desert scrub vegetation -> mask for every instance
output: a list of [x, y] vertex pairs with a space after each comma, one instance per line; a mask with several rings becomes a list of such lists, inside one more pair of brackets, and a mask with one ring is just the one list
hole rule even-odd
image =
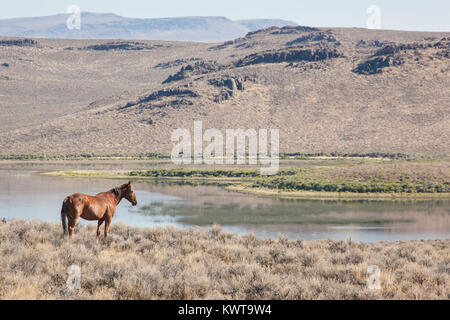
[[373, 152], [367, 153], [352, 153], [334, 152], [326, 153], [322, 152], [314, 153], [304, 153], [296, 152], [294, 153], [281, 153], [280, 156], [281, 159], [288, 159], [292, 158], [297, 159], [308, 159], [320, 157], [331, 157], [354, 158], [377, 158], [400, 159], [425, 159], [432, 158], [428, 155], [420, 154], [414, 154], [392, 153]]
[[170, 159], [170, 156], [162, 154], [154, 153], [125, 154], [119, 153], [100, 154], [92, 153], [66, 154], [2, 154], [0, 151], [0, 160], [14, 160], [29, 161], [34, 160], [43, 161], [66, 160], [151, 160], [166, 159]]
[[450, 193], [450, 167], [448, 161], [430, 162], [422, 162], [394, 161], [390, 162], [367, 163], [361, 162], [356, 164], [300, 168], [295, 168], [296, 173], [289, 176], [279, 175], [257, 179], [253, 182], [252, 187], [294, 191], [300, 190], [309, 191], [343, 192], [366, 193]]
[[183, 168], [165, 169], [137, 170], [129, 172], [127, 176], [136, 177], [150, 177], [154, 178], [175, 177], [188, 179], [193, 178], [240, 178], [247, 188], [263, 188], [290, 191], [350, 192], [357, 193], [450, 193], [450, 167], [448, 161], [413, 162], [396, 160], [390, 161], [361, 160], [357, 161], [353, 159], [340, 161], [336, 159], [323, 160], [315, 164], [312, 161], [310, 166], [304, 166], [281, 168], [277, 174], [272, 176], [261, 176], [259, 169], [191, 169]]
[[[239, 178], [258, 177], [260, 176], [260, 169], [193, 169], [176, 168], [172, 169], [153, 169], [149, 170], [133, 171], [129, 172], [129, 176], [136, 177], [203, 177], [201, 178], [214, 177]], [[296, 174], [294, 170], [283, 169], [278, 172], [278, 175], [291, 175]]]
[[[209, 231], [197, 228], [182, 230], [169, 227], [148, 229], [130, 227], [123, 224], [113, 224], [108, 242], [95, 243], [95, 226], [90, 224], [78, 228], [73, 241], [62, 240], [60, 224], [36, 221], [12, 220], [0, 222], [0, 298], [5, 299], [381, 299], [450, 299], [450, 240], [365, 243], [326, 240], [316, 241], [289, 240], [285, 238], [259, 240], [252, 234], [237, 236], [221, 230], [219, 226], [213, 226]], [[70, 265], [78, 265], [81, 269], [81, 289], [72, 291], [66, 287], [67, 270]], [[381, 290], [371, 290], [366, 287], [368, 265], [377, 265], [381, 271]]]

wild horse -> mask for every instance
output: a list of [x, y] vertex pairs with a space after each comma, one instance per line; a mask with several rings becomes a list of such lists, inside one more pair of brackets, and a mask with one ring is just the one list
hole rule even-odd
[[[109, 230], [109, 228], [117, 206], [123, 198], [127, 199], [133, 206], [137, 206], [137, 199], [130, 182], [127, 183], [106, 192], [103, 192], [93, 196], [77, 193], [67, 197], [64, 199], [61, 211], [61, 217], [64, 237], [68, 230], [69, 238], [72, 238], [75, 226], [80, 217], [86, 220], [98, 220], [97, 231], [97, 242], [99, 239], [101, 226], [105, 221], [104, 236], [106, 240]], [[66, 217], [68, 221], [68, 229], [66, 225]]]

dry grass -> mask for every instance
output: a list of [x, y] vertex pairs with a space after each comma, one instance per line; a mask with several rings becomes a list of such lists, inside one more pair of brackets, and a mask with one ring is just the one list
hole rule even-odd
[[[449, 240], [399, 242], [361, 243], [325, 240], [308, 242], [288, 240], [282, 237], [277, 240], [257, 240], [253, 234], [238, 236], [220, 230], [216, 225], [209, 232], [200, 229], [182, 230], [171, 228], [139, 229], [120, 224], [113, 224], [110, 239], [105, 243], [95, 243], [94, 224], [78, 228], [73, 242], [62, 241], [60, 226], [56, 224], [33, 221], [14, 220], [0, 223], [0, 298], [5, 299], [222, 299], [441, 299], [450, 299], [450, 263]], [[66, 288], [67, 268], [73, 264], [80, 265], [82, 273], [80, 290], [71, 291]], [[366, 289], [366, 270], [369, 265], [377, 265], [381, 270], [381, 290]]]
[[416, 162], [410, 161], [394, 161], [374, 163], [360, 161], [360, 164], [347, 166], [335, 166], [321, 172], [321, 175], [327, 178], [341, 179], [359, 181], [375, 181], [409, 183], [419, 183], [423, 182], [446, 183], [450, 182], [450, 161], [446, 160], [439, 161], [420, 161]]
[[450, 164], [449, 160], [429, 161], [405, 161], [399, 160], [386, 161], [362, 160], [358, 163], [335, 164], [319, 167], [288, 168], [294, 173], [287, 175], [280, 174], [255, 180], [253, 187], [295, 191], [295, 190], [337, 192], [372, 193], [407, 193], [411, 194], [424, 193], [450, 193]]

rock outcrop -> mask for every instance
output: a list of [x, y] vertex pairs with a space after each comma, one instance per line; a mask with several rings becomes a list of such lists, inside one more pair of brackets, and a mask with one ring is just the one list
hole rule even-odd
[[155, 92], [134, 102], [130, 102], [123, 106], [119, 107], [119, 110], [127, 109], [139, 105], [144, 105], [150, 102], [155, 102], [164, 98], [171, 98], [170, 100], [155, 106], [159, 107], [163, 106], [172, 105], [192, 105], [192, 102], [187, 99], [190, 98], [195, 98], [199, 96], [197, 93], [189, 89], [183, 88], [167, 88]]
[[374, 74], [381, 73], [383, 68], [396, 65], [399, 65], [403, 63], [401, 59], [390, 56], [380, 56], [382, 57], [377, 57], [366, 60], [359, 64], [353, 71], [354, 72], [359, 74], [368, 75]]
[[209, 84], [217, 87], [221, 89], [219, 95], [215, 96], [213, 100], [217, 103], [220, 103], [224, 101], [228, 100], [236, 95], [238, 91], [244, 91], [244, 83], [248, 78], [243, 78], [239, 76], [229, 76], [217, 79], [213, 79], [209, 80]]
[[[278, 27], [274, 26], [267, 28], [247, 33], [245, 37], [241, 37], [236, 39], [224, 42], [218, 45], [212, 46], [207, 49], [211, 51], [216, 50], [220, 50], [228, 48], [234, 46], [235, 49], [241, 48], [248, 49], [254, 47], [258, 45], [258, 41], [254, 41], [259, 37], [264, 37], [268, 35], [277, 35], [298, 34], [302, 34], [306, 37], [310, 36], [303, 34], [312, 32], [328, 34], [330, 32], [322, 32], [317, 28], [310, 27], [304, 26], [292, 26]], [[336, 45], [339, 43], [335, 40], [333, 41], [333, 36], [328, 35], [328, 37], [324, 37], [325, 40], [329, 39], [330, 43], [335, 41]]]
[[[148, 45], [142, 42], [122, 41], [118, 41], [114, 42], [111, 42], [100, 44], [88, 46], [76, 49], [81, 50], [93, 50], [100, 51], [121, 50], [152, 50], [158, 48], [165, 47], [159, 44]], [[65, 50], [73, 50], [73, 47], [69, 47]]]
[[208, 50], [221, 50], [236, 44], [241, 44], [247, 41], [247, 39], [243, 37], [233, 40], [227, 41], [221, 44], [214, 46], [208, 48]]
[[443, 38], [438, 41], [430, 41], [418, 42], [403, 44], [391, 44], [383, 46], [383, 47], [375, 52], [372, 56], [377, 56], [390, 55], [398, 53], [403, 52], [414, 50], [421, 50], [429, 48], [447, 49], [450, 48], [450, 38]]
[[252, 37], [256, 35], [269, 34], [277, 35], [282, 34], [301, 34], [307, 32], [320, 31], [320, 29], [314, 27], [304, 26], [287, 26], [283, 27], [272, 27], [255, 31], [247, 33], [246, 37]]
[[402, 65], [407, 57], [414, 57], [414, 61], [420, 61], [422, 57], [421, 51], [428, 49], [439, 49], [435, 53], [435, 57], [440, 58], [448, 58], [450, 54], [450, 42], [448, 38], [444, 38], [438, 41], [430, 41], [418, 42], [403, 44], [395, 44], [391, 43], [383, 46], [382, 48], [378, 49], [368, 58], [358, 64], [352, 71], [359, 74], [365, 75], [369, 75], [381, 73], [385, 67]]
[[314, 27], [304, 26], [286, 26], [279, 29], [271, 33], [274, 34], [295, 34], [299, 33], [308, 32], [319, 31], [319, 29]]
[[336, 39], [332, 33], [328, 32], [314, 32], [302, 36], [294, 40], [287, 42], [286, 45], [290, 46], [298, 44], [302, 44], [310, 42], [327, 42], [332, 43], [336, 46], [338, 46], [341, 44]]
[[14, 39], [12, 40], [0, 40], [0, 46], [35, 46], [38, 44], [37, 41], [30, 39]]
[[193, 57], [194, 58], [182, 59], [178, 59], [171, 61], [160, 63], [154, 66], [153, 68], [157, 69], [158, 68], [165, 69], [178, 66], [189, 63], [190, 62], [199, 61], [202, 59]]
[[355, 46], [358, 48], [373, 48], [375, 47], [380, 48], [390, 43], [388, 42], [376, 40], [367, 41], [363, 40], [359, 40], [356, 44]]
[[203, 61], [198, 61], [193, 64], [189, 64], [181, 68], [180, 71], [173, 75], [170, 75], [167, 79], [162, 82], [164, 84], [185, 79], [195, 75], [199, 75], [206, 74], [219, 71], [225, 69], [225, 66], [219, 64], [214, 61], [205, 61], [201, 60]]
[[238, 61], [235, 65], [239, 67], [263, 63], [278, 63], [287, 62], [310, 61], [317, 61], [340, 57], [343, 55], [335, 49], [323, 48], [312, 49], [300, 48], [286, 48], [288, 49], [266, 51], [253, 54], [249, 55]]

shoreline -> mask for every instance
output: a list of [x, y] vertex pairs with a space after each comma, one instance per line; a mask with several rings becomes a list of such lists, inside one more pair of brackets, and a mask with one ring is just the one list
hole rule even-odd
[[281, 191], [273, 189], [263, 188], [247, 188], [244, 186], [230, 186], [225, 188], [231, 191], [260, 196], [275, 197], [282, 199], [299, 199], [322, 200], [343, 200], [354, 201], [361, 200], [398, 201], [421, 200], [450, 200], [450, 193], [369, 193], [343, 192], [307, 191]]
[[377, 193], [338, 192], [318, 191], [293, 191], [247, 186], [251, 179], [228, 177], [174, 177], [162, 176], [158, 177], [136, 176], [125, 174], [130, 171], [104, 171], [82, 170], [62, 170], [60, 171], [51, 171], [38, 173], [39, 175], [65, 178], [92, 178], [111, 179], [141, 181], [160, 181], [186, 183], [196, 183], [202, 185], [217, 185], [229, 191], [258, 196], [273, 197], [284, 199], [300, 199], [323, 200], [369, 200], [392, 201], [425, 200], [450, 200], [450, 193], [446, 192], [438, 193]]

